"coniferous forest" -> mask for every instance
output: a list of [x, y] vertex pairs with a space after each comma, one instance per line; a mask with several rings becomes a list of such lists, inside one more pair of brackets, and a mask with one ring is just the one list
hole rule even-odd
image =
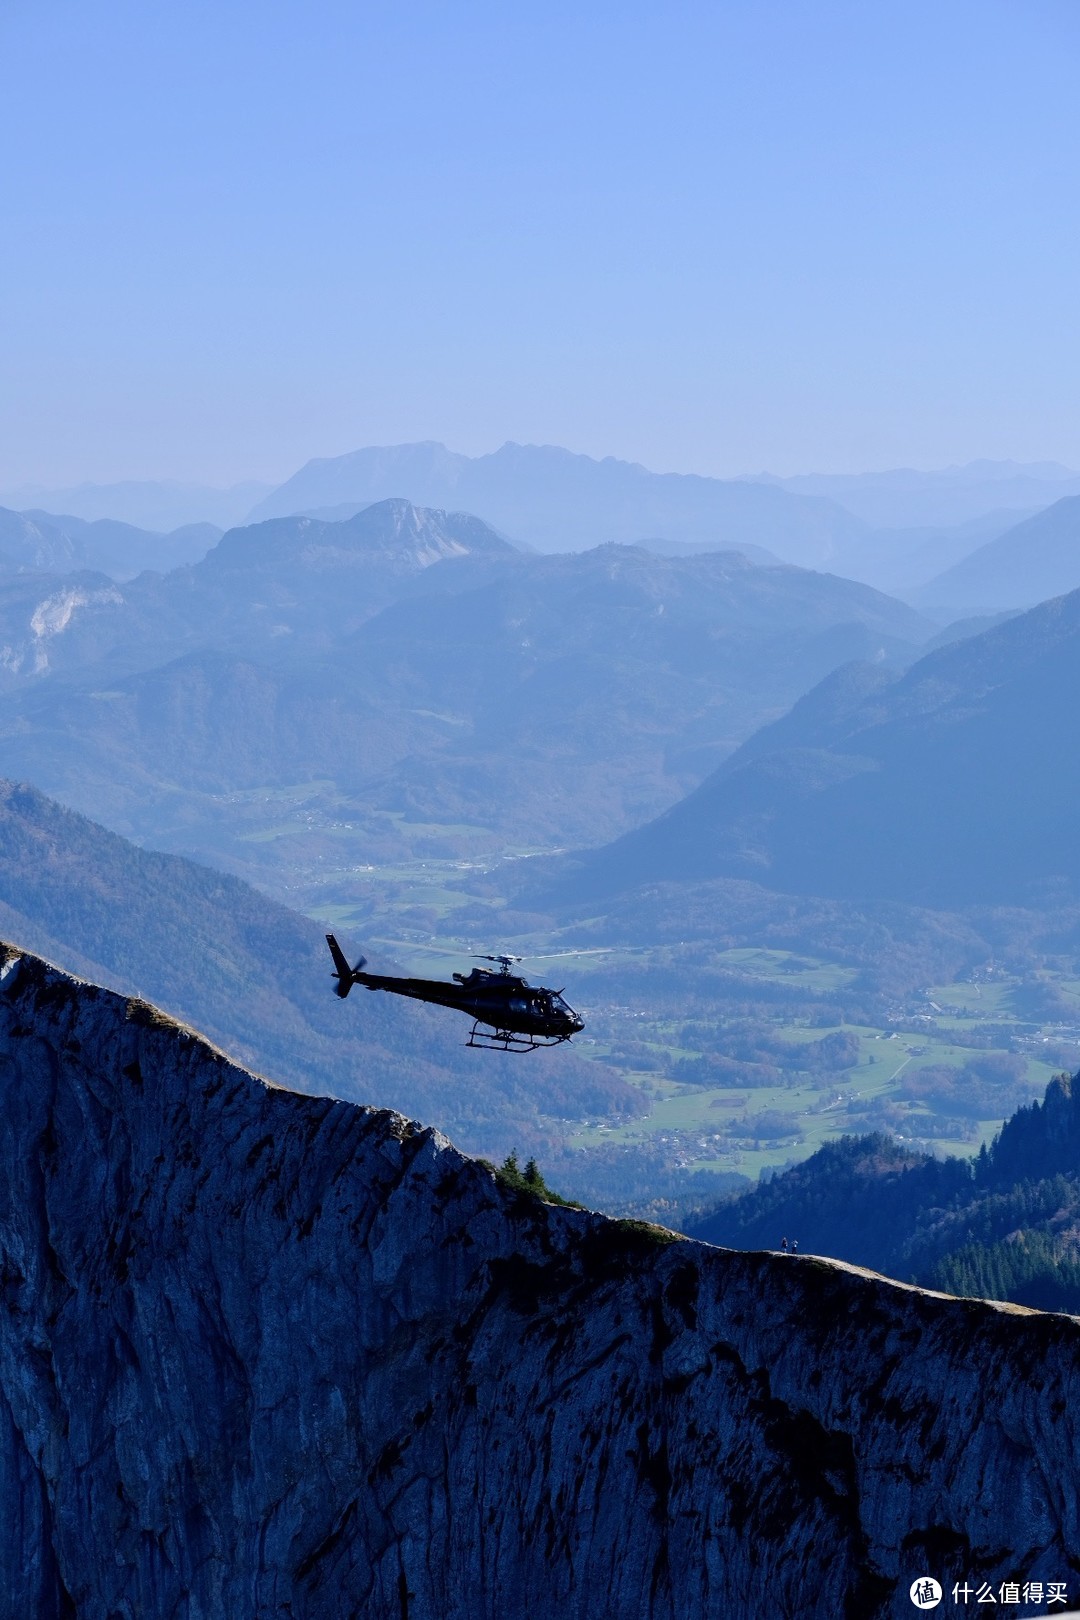
[[848, 1137], [827, 1144], [804, 1163], [762, 1182], [753, 1192], [732, 1198], [690, 1227], [692, 1235], [735, 1248], [777, 1248], [786, 1240], [805, 1252], [832, 1256], [948, 1293], [1002, 1300], [1038, 1309], [1080, 1313], [1080, 1077], [1061, 1074], [1050, 1083], [1044, 1098], [1014, 1112], [990, 1147], [972, 1159], [938, 1158], [911, 1151], [884, 1133]]

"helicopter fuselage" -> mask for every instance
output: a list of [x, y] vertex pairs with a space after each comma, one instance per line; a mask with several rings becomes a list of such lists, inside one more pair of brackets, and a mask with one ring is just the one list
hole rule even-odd
[[456, 984], [422, 979], [369, 974], [362, 971], [354, 975], [354, 982], [372, 990], [382, 990], [450, 1007], [468, 1013], [489, 1026], [526, 1035], [567, 1038], [585, 1026], [557, 992], [532, 987], [521, 977], [478, 971]]
[[530, 985], [524, 978], [506, 971], [473, 970], [467, 975], [453, 974], [453, 982], [367, 973], [361, 964], [351, 970], [332, 936], [327, 936], [337, 969], [338, 995], [346, 994], [353, 983], [373, 991], [380, 990], [462, 1011], [495, 1032], [494, 1038], [474, 1029], [470, 1044], [484, 1045], [494, 1042], [507, 1049], [526, 1049], [535, 1045], [559, 1044], [584, 1028], [583, 1020], [564, 1000], [560, 991]]

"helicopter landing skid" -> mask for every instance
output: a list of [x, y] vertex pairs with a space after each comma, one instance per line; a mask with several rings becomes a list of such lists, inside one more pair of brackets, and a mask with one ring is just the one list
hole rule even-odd
[[477, 1049], [525, 1052], [561, 1044], [569, 1038], [568, 1036], [534, 1036], [507, 1030], [494, 1030], [480, 1027], [479, 1022], [475, 1022], [466, 1045]]

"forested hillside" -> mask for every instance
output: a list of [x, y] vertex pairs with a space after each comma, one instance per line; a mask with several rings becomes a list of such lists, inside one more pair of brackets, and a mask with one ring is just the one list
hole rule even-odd
[[830, 1142], [802, 1164], [729, 1201], [689, 1228], [696, 1237], [735, 1248], [771, 1248], [796, 1242], [800, 1251], [828, 1255], [949, 1292], [1004, 1300], [1041, 1309], [1080, 1313], [1080, 1078], [1062, 1074], [1050, 1084], [1043, 1099], [1019, 1110], [1006, 1122], [995, 1142], [972, 1159], [938, 1159], [911, 1151], [889, 1136], [878, 1134]]

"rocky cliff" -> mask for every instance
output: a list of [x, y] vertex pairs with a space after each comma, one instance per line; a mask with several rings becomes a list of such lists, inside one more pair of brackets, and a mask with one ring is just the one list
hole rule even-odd
[[872, 1617], [910, 1614], [913, 1579], [1065, 1582], [1071, 1599], [1080, 1591], [1077, 1433], [1080, 1321], [919, 1293], [855, 1269], [806, 1257], [726, 1252], [512, 1194], [439, 1135], [397, 1115], [283, 1090], [249, 1074], [149, 1007], [79, 982], [27, 955], [6, 950], [0, 994], [0, 1282], [4, 1296], [0, 1353], [0, 1617], [215, 1620], [294, 1616], [294, 1620], [736, 1620], [763, 1615]]

